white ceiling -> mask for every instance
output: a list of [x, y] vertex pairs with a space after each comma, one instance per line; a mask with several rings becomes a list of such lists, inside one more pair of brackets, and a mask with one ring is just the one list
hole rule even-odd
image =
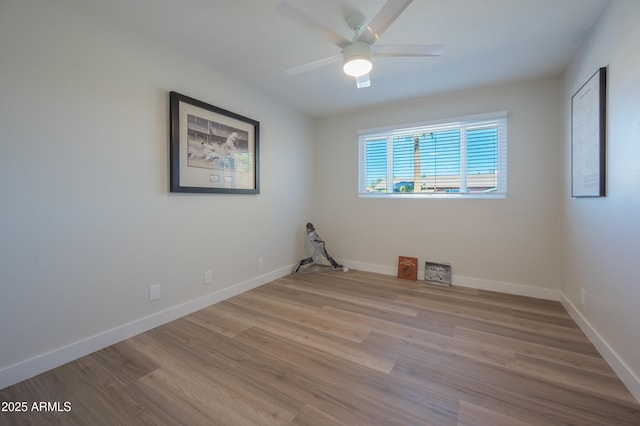
[[[309, 28], [305, 28], [276, 13], [275, 8], [282, 0], [83, 0], [102, 16], [161, 41], [193, 56], [221, 72], [235, 77], [314, 116], [321, 116], [376, 104], [505, 81], [514, 81], [558, 74], [565, 68], [609, 0], [414, 0], [379, 40], [379, 44], [443, 44], [447, 47], [441, 57], [401, 58], [374, 58], [374, 68], [371, 74], [372, 87], [357, 90], [353, 79], [344, 75], [339, 62], [295, 76], [284, 74], [286, 69], [341, 52], [339, 48]], [[286, 0], [289, 4], [351, 40], [353, 35], [344, 18], [355, 11], [363, 13], [369, 21], [380, 9], [386, 0]]]

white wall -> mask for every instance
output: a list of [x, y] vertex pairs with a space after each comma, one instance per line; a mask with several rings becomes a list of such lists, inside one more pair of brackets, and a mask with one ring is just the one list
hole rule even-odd
[[[287, 273], [302, 252], [302, 228], [308, 217], [310, 181], [311, 122], [304, 116], [246, 86], [164, 46], [111, 25], [88, 12], [81, 12], [74, 1], [3, 0], [0, 6], [0, 325], [0, 388], [166, 320]], [[252, 196], [179, 194], [168, 193], [168, 93], [171, 89], [257, 120], [261, 122], [261, 194]], [[148, 286], [155, 283], [161, 284], [161, 300], [148, 302]], [[214, 284], [203, 286], [203, 271], [213, 269]], [[264, 257], [265, 268], [259, 269], [257, 258]]]
[[[559, 298], [559, 281], [562, 275], [559, 205], [563, 193], [562, 180], [562, 120], [561, 81], [560, 77], [465, 91], [403, 102], [348, 114], [321, 119], [316, 122], [315, 166], [317, 176], [313, 200], [319, 228], [333, 255], [349, 265], [369, 270], [395, 274], [399, 255], [418, 257], [421, 265], [427, 260], [451, 262], [455, 284], [554, 298]], [[442, 199], [362, 199], [357, 198], [358, 129], [370, 128], [499, 111], [508, 111], [508, 198], [476, 200]]]
[[[565, 72], [564, 109], [567, 119], [564, 126], [565, 176], [564, 196], [566, 203], [564, 260], [566, 273], [564, 291], [575, 313], [600, 344], [599, 348], [636, 397], [640, 400], [640, 318], [638, 307], [640, 303], [640, 73], [640, 56], [637, 49], [640, 44], [640, 3], [636, 0], [613, 0], [585, 45]], [[597, 69], [608, 65], [607, 197], [601, 198], [570, 198], [570, 98]], [[586, 310], [582, 309], [580, 302], [580, 289], [586, 289]]]

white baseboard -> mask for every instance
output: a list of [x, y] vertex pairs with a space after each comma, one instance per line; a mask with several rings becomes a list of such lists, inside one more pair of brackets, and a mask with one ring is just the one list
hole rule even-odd
[[231, 286], [215, 292], [122, 325], [34, 357], [0, 369], [0, 389], [7, 387], [111, 345], [214, 304], [284, 276], [290, 274], [294, 265], [293, 264]]
[[617, 353], [595, 329], [576, 307], [563, 295], [562, 303], [569, 314], [574, 320], [592, 343], [604, 359], [614, 371], [637, 401], [640, 403], [640, 380]]
[[[452, 285], [458, 285], [458, 286], [512, 294], [538, 298], [557, 301], [563, 300], [562, 292], [556, 290], [503, 282], [467, 277], [453, 274], [452, 279]], [[389, 266], [371, 264], [354, 261], [344, 261], [343, 263], [350, 268], [359, 270], [387, 275], [397, 276], [397, 268]], [[419, 269], [418, 273], [419, 281], [424, 275], [424, 269]]]
[[368, 272], [377, 273], [385, 275], [397, 275], [397, 268], [382, 265], [372, 264], [362, 262], [352, 261], [342, 261], [341, 263], [348, 268]]
[[543, 299], [557, 301], [563, 300], [562, 293], [557, 290], [512, 283], [460, 276], [453, 275], [452, 280], [452, 284], [470, 288], [492, 291], [516, 295]]

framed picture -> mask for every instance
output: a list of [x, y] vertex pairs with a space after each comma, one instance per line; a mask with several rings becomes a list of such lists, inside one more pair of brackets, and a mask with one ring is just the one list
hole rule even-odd
[[398, 272], [397, 277], [403, 279], [413, 280], [417, 280], [418, 260], [416, 257], [399, 256], [398, 265]]
[[434, 284], [445, 286], [451, 286], [451, 277], [452, 273], [450, 264], [430, 262], [426, 261], [425, 264], [425, 276], [424, 281]]
[[606, 67], [602, 67], [572, 96], [571, 105], [571, 162], [572, 174], [571, 185], [572, 197], [600, 197], [605, 196], [606, 140]]
[[175, 92], [170, 92], [170, 192], [250, 194], [259, 194], [259, 122], [243, 116]]

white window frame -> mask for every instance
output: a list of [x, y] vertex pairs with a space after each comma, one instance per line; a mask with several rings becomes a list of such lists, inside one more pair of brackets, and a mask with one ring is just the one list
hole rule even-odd
[[[370, 129], [363, 129], [358, 131], [359, 147], [359, 165], [358, 194], [359, 198], [460, 198], [464, 199], [507, 198], [507, 111], [491, 113], [474, 115], [409, 124]], [[394, 179], [393, 174], [393, 138], [400, 135], [430, 133], [450, 129], [463, 129], [476, 128], [487, 125], [498, 126], [497, 172], [497, 189], [487, 192], [454, 192], [450, 193], [434, 192], [393, 192]], [[367, 192], [366, 187], [366, 142], [375, 140], [386, 139], [387, 155], [386, 180], [385, 178], [386, 192]], [[460, 173], [461, 187], [466, 187], [466, 154], [461, 154], [460, 162], [461, 168], [465, 167], [465, 171]], [[465, 152], [465, 137], [461, 135], [461, 152]]]

